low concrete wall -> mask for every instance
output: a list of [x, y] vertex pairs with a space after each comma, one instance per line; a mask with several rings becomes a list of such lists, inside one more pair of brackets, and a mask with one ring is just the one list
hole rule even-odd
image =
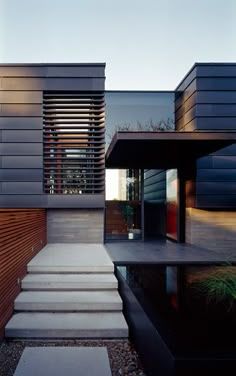
[[104, 211], [101, 209], [48, 209], [47, 212], [47, 239], [48, 243], [103, 243], [104, 239]]
[[236, 252], [235, 246], [236, 242], [236, 211], [215, 211], [203, 210], [192, 208], [188, 208], [186, 211], [186, 242], [219, 252], [228, 254], [230, 260], [230, 255]]

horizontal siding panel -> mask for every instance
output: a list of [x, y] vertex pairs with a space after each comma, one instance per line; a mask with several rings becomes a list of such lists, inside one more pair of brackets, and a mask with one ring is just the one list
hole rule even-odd
[[19, 195], [15, 194], [16, 195], [10, 194], [2, 194], [0, 197], [0, 207], [5, 208], [22, 208], [26, 207], [33, 208], [46, 208], [47, 206], [47, 197], [46, 195], [38, 194], [40, 195], [34, 194], [36, 195], [30, 194], [32, 195], [23, 194]]
[[219, 77], [208, 77], [206, 78], [198, 78], [197, 81], [197, 90], [211, 90], [215, 91], [216, 90], [222, 91], [236, 90], [236, 77], [223, 77], [225, 78]]
[[199, 158], [197, 161], [197, 168], [212, 168], [213, 166], [213, 156], [207, 156], [205, 157]]
[[153, 177], [157, 177], [155, 176], [159, 175], [159, 180], [165, 180], [166, 172], [164, 170], [156, 169], [152, 169], [148, 170], [145, 170], [144, 173], [144, 178], [145, 184], [147, 183], [149, 178]]
[[214, 117], [199, 117], [195, 119], [196, 129], [201, 130], [217, 130], [215, 131], [222, 130], [226, 131], [229, 130], [236, 130], [236, 118], [234, 117], [216, 117], [212, 116]]
[[201, 169], [197, 170], [197, 178], [198, 182], [201, 181], [213, 181], [211, 182], [223, 181], [227, 182], [228, 181], [236, 181], [236, 168], [234, 169]]
[[211, 76], [216, 77], [236, 77], [236, 66], [234, 62], [231, 66], [231, 64], [224, 64], [220, 63], [222, 64], [217, 64], [211, 65], [213, 64], [201, 65], [203, 64], [198, 65], [197, 70], [197, 76], [201, 76], [202, 77], [206, 76], [207, 77]]
[[211, 104], [236, 104], [236, 92], [228, 91], [224, 91], [220, 90], [222, 91], [203, 91], [197, 92], [196, 98], [196, 102], [198, 103]]
[[235, 209], [236, 207], [236, 194], [234, 195], [227, 195], [223, 194], [221, 195], [213, 194], [215, 195], [210, 194], [212, 195], [198, 195], [196, 199], [196, 204], [197, 208], [226, 208]]
[[[1, 160], [2, 160], [2, 168], [43, 168], [43, 157], [41, 156], [3, 156]], [[1, 167], [1, 163], [0, 165]]]
[[197, 188], [196, 190], [197, 194], [202, 194], [206, 195], [213, 194], [222, 194], [229, 195], [236, 194], [236, 181], [231, 181], [233, 182], [226, 182], [228, 183], [222, 182], [200, 182], [197, 184]]
[[2, 185], [2, 193], [5, 194], [43, 194], [43, 186], [42, 182], [35, 182], [29, 181], [31, 182], [3, 182]]
[[214, 156], [212, 160], [213, 162], [213, 168], [221, 168], [228, 169], [228, 168], [232, 169], [236, 169], [236, 155], [232, 156]]
[[40, 91], [0, 91], [0, 103], [5, 104], [42, 104], [42, 92]]
[[214, 153], [211, 154], [214, 155], [232, 156], [236, 155], [236, 143], [221, 149]]
[[231, 117], [236, 117], [236, 104], [198, 104], [197, 107], [196, 112], [196, 116], [208, 116], [212, 117], [216, 116]]
[[166, 187], [166, 185], [165, 181], [160, 182], [154, 183], [150, 185], [144, 187], [144, 193], [145, 195], [150, 192], [163, 190], [165, 191]]
[[0, 172], [0, 181], [42, 181], [43, 179], [43, 170], [41, 169], [1, 169]]
[[166, 198], [166, 171], [158, 169], [159, 170], [153, 169], [149, 169], [151, 170], [145, 170], [144, 175], [144, 201], [148, 202], [152, 201], [161, 202], [165, 202]]
[[19, 65], [11, 66], [7, 65], [9, 66], [0, 66], [0, 77], [15, 77], [13, 78], [20, 77], [24, 77], [22, 78], [31, 77], [42, 77], [46, 76], [47, 68], [46, 66], [21, 66]]
[[12, 77], [8, 78], [4, 77], [1, 81], [1, 85], [0, 87], [4, 92], [4, 90], [9, 91], [21, 90], [32, 91], [43, 91], [45, 86], [45, 80], [42, 78], [32, 78], [24, 77], [20, 78], [16, 77]]
[[104, 77], [104, 73], [105, 65], [103, 64], [84, 64], [74, 65], [70, 64], [62, 65], [53, 65], [44, 64], [40, 65], [32, 65], [22, 66], [18, 65], [12, 66], [0, 66], [0, 76], [7, 77]]
[[9, 156], [26, 155], [24, 156], [31, 155], [35, 155], [35, 156], [39, 155], [43, 155], [43, 147], [42, 143], [0, 143], [0, 154], [5, 156]]
[[15, 130], [20, 129], [22, 130], [27, 129], [42, 129], [43, 127], [43, 121], [42, 117], [4, 117], [0, 118], [0, 129], [11, 130]]
[[4, 331], [4, 327], [12, 315], [14, 307], [14, 300], [20, 291], [20, 285], [17, 281], [22, 279], [26, 273], [26, 268], [27, 264], [46, 244], [46, 215], [45, 210], [41, 209], [24, 209], [20, 210], [14, 209], [0, 209], [0, 294], [1, 298], [0, 311], [0, 336], [3, 336]]
[[44, 90], [50, 91], [51, 90], [62, 90], [90, 91], [103, 91], [104, 89], [104, 79], [103, 77], [101, 78], [92, 78], [94, 79], [88, 78], [47, 78], [45, 82]]
[[186, 90], [186, 89], [196, 77], [197, 73], [197, 69], [195, 66], [186, 76], [178, 86], [176, 89], [177, 92], [180, 92]]
[[2, 104], [0, 107], [0, 116], [4, 117], [4, 116], [8, 117], [21, 116], [25, 117], [32, 116], [42, 116], [42, 105], [40, 104]]
[[2, 133], [2, 142], [42, 142], [43, 140], [43, 136], [42, 131], [38, 130], [3, 130]]

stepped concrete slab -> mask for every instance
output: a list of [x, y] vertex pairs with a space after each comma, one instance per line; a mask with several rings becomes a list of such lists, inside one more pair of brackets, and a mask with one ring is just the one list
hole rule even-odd
[[39, 253], [28, 265], [28, 272], [35, 273], [87, 273], [110, 273], [114, 271], [114, 266], [106, 251], [105, 247], [101, 244], [57, 244], [55, 243], [46, 245]]
[[5, 329], [5, 336], [11, 338], [124, 338], [128, 337], [128, 327], [123, 315], [121, 312], [99, 312], [59, 313], [41, 313], [24, 312], [20, 313], [16, 313], [8, 323]]
[[94, 310], [103, 311], [111, 311], [122, 310], [122, 301], [117, 291], [90, 291], [89, 293], [86, 291], [67, 291], [63, 292], [59, 291], [22, 291], [15, 300], [15, 304], [14, 306], [15, 310], [30, 311], [96, 311]]
[[22, 289], [27, 290], [58, 290], [62, 291], [71, 290], [89, 290], [118, 289], [118, 283], [116, 277], [112, 274], [28, 274], [22, 281]]
[[15, 372], [13, 376], [53, 376], [51, 375], [62, 376], [66, 375], [75, 376], [111, 376], [111, 372], [107, 350], [105, 347], [101, 348], [91, 347], [78, 347], [80, 348], [72, 347], [26, 347], [23, 352]]

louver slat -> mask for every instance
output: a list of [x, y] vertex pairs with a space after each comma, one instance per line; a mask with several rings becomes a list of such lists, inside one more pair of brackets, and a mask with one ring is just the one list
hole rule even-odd
[[43, 107], [44, 115], [44, 188], [46, 194], [100, 194], [104, 192], [104, 97], [103, 93], [86, 93], [74, 92], [72, 93], [44, 93]]

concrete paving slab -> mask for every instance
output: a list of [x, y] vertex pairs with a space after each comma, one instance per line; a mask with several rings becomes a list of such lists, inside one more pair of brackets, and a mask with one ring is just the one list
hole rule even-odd
[[123, 315], [122, 312], [80, 312], [76, 313], [46, 312], [24, 312], [20, 313], [16, 313], [7, 324], [5, 330], [6, 337], [25, 338], [124, 338], [128, 337], [128, 327]]
[[15, 310], [36, 311], [34, 310], [45, 311], [91, 311], [89, 310], [111, 311], [122, 310], [122, 301], [118, 292], [116, 291], [90, 291], [89, 293], [86, 291], [63, 291], [65, 292], [57, 291], [23, 291], [16, 297], [14, 306]]
[[60, 273], [86, 272], [90, 273], [97, 272], [99, 273], [104, 272], [114, 272], [114, 266], [105, 248], [102, 244], [47, 244], [28, 265], [28, 272], [43, 272]]
[[118, 282], [114, 274], [108, 274], [110, 273], [102, 274], [97, 274], [93, 273], [91, 274], [27, 274], [22, 281], [22, 289], [27, 290], [58, 290], [62, 291], [71, 290], [85, 290], [118, 289]]
[[111, 372], [107, 350], [105, 347], [101, 348], [91, 347], [81, 347], [77, 348], [73, 347], [26, 347], [23, 352], [15, 372], [14, 376], [58, 376], [111, 376]]

